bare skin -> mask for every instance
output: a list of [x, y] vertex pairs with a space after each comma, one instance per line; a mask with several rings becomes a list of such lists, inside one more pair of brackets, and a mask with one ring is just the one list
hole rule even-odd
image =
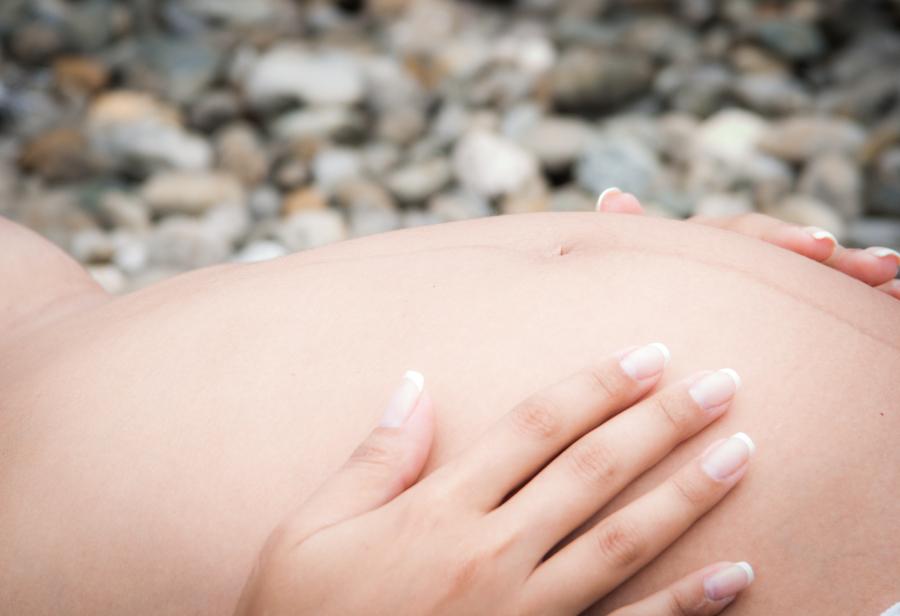
[[[442, 465], [527, 393], [556, 381], [600, 355], [639, 341], [662, 340], [673, 352], [673, 365], [663, 384], [698, 370], [733, 367], [745, 380], [740, 398], [705, 438], [750, 432], [759, 448], [752, 473], [676, 544], [596, 607], [599, 614], [633, 601], [714, 560], [746, 560], [754, 563], [758, 580], [730, 610], [737, 614], [810, 613], [877, 613], [896, 600], [900, 545], [900, 459], [896, 375], [900, 369], [900, 306], [885, 294], [811, 260], [723, 230], [629, 216], [560, 213], [491, 219], [372, 237], [253, 266], [227, 266], [195, 272], [122, 298], [110, 299], [86, 281], [30, 319], [29, 299], [11, 291], [2, 310], [8, 333], [0, 342], [0, 602], [16, 613], [222, 613], [233, 608], [257, 550], [274, 525], [341, 463], [377, 420], [371, 404], [406, 367], [428, 374], [437, 420], [435, 444], [424, 473]], [[702, 451], [703, 443], [692, 438], [599, 513], [617, 510]]]

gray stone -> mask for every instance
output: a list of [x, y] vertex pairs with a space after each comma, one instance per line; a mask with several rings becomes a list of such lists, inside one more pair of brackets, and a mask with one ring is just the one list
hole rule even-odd
[[279, 44], [261, 56], [247, 77], [244, 87], [248, 99], [254, 106], [263, 108], [286, 99], [297, 100], [312, 105], [349, 105], [361, 101], [366, 92], [364, 77], [359, 64], [352, 56], [334, 51], [313, 51], [293, 44]]
[[282, 220], [276, 231], [277, 238], [291, 251], [303, 250], [317, 247], [345, 239], [348, 235], [347, 228], [341, 215], [333, 209], [299, 211]]
[[219, 166], [223, 169], [239, 179], [247, 186], [253, 186], [261, 182], [268, 176], [269, 164], [267, 153], [260, 139], [250, 126], [246, 124], [232, 124], [221, 130], [215, 137], [215, 145]]
[[127, 288], [128, 282], [126, 277], [119, 269], [112, 265], [92, 265], [87, 268], [88, 274], [107, 292], [114, 295], [124, 293]]
[[535, 156], [520, 146], [509, 140], [487, 131], [478, 130], [467, 133], [457, 144], [453, 154], [453, 168], [456, 176], [463, 187], [483, 196], [491, 197], [515, 192], [538, 175], [538, 163]]
[[270, 0], [183, 0], [184, 9], [206, 19], [218, 20], [235, 25], [247, 25], [273, 21], [280, 15], [279, 4]]
[[576, 211], [595, 211], [597, 198], [588, 194], [574, 186], [569, 186], [553, 192], [550, 198], [550, 210], [559, 212]]
[[265, 219], [277, 217], [281, 209], [281, 203], [282, 199], [278, 190], [273, 186], [266, 184], [258, 187], [251, 191], [248, 198], [248, 207], [252, 215], [257, 219]]
[[202, 131], [212, 131], [234, 120], [241, 114], [242, 108], [236, 94], [229, 90], [209, 90], [198, 95], [191, 105], [189, 115], [191, 125]]
[[243, 204], [230, 202], [223, 202], [213, 206], [203, 215], [203, 222], [212, 234], [224, 239], [233, 245], [238, 243], [247, 235], [250, 225], [250, 214]]
[[756, 151], [757, 144], [767, 131], [769, 125], [763, 118], [750, 112], [729, 107], [718, 112], [702, 123], [694, 138], [693, 148], [698, 155], [707, 156], [732, 164], [739, 164]]
[[765, 73], [744, 75], [738, 78], [733, 87], [733, 92], [737, 99], [752, 109], [760, 113], [768, 115], [776, 115], [800, 112], [809, 109], [812, 103], [811, 97], [801, 85], [789, 77], [780, 74]]
[[547, 117], [540, 120], [521, 137], [520, 142], [524, 147], [536, 155], [542, 166], [550, 172], [558, 172], [566, 170], [582, 155], [594, 134], [593, 130], [586, 124], [580, 121], [563, 117]]
[[782, 57], [790, 61], [803, 61], [813, 59], [823, 54], [826, 49], [826, 42], [821, 33], [814, 24], [805, 21], [786, 19], [774, 19], [761, 23], [756, 30], [756, 37], [765, 46]]
[[131, 276], [135, 275], [145, 270], [149, 263], [149, 249], [143, 237], [127, 231], [117, 230], [113, 235], [114, 252], [112, 258], [113, 264], [123, 272]]
[[754, 211], [753, 203], [748, 195], [741, 193], [712, 193], [703, 196], [698, 200], [694, 208], [694, 214], [700, 216], [706, 216], [715, 218], [736, 216]]
[[72, 235], [68, 250], [80, 263], [106, 263], [111, 260], [115, 247], [111, 237], [98, 229], [88, 228], [76, 232]]
[[148, 244], [150, 260], [152, 264], [164, 267], [184, 268], [188, 269], [207, 266], [226, 261], [232, 249], [228, 240], [217, 235], [201, 220], [177, 216], [173, 216], [165, 219], [151, 231]]
[[493, 213], [489, 200], [480, 195], [464, 191], [455, 191], [436, 195], [430, 199], [428, 205], [428, 213], [440, 222], [452, 222], [489, 216]]
[[420, 203], [439, 191], [452, 180], [453, 174], [450, 162], [444, 158], [437, 158], [415, 163], [401, 168], [390, 174], [385, 183], [391, 191], [401, 201], [407, 203]]
[[239, 181], [231, 175], [221, 172], [177, 172], [172, 171], [155, 174], [141, 188], [141, 197], [154, 212], [165, 214], [169, 213], [200, 214], [217, 204], [225, 203], [234, 204], [242, 204], [244, 199], [244, 191]]
[[732, 84], [732, 74], [722, 66], [712, 64], [699, 67], [691, 67], [671, 66], [658, 74], [654, 84], [655, 90], [668, 99], [674, 109], [700, 116], [707, 116], [720, 107]]
[[104, 220], [112, 226], [138, 232], [146, 231], [150, 225], [149, 211], [144, 203], [135, 195], [119, 191], [108, 191], [100, 197], [99, 207], [100, 213]]
[[636, 140], [623, 137], [614, 137], [609, 139], [596, 138], [588, 146], [584, 155], [576, 165], [575, 176], [579, 185], [590, 193], [598, 195], [607, 188], [614, 186], [624, 191], [633, 193], [640, 199], [646, 199], [654, 196], [656, 192], [656, 185], [661, 172], [661, 167], [654, 152]]
[[865, 131], [856, 123], [847, 119], [835, 117], [808, 115], [797, 115], [775, 123], [758, 141], [759, 148], [763, 151], [791, 162], [803, 162], [823, 152], [838, 151], [855, 157], [865, 141]]
[[330, 106], [326, 107], [312, 107], [288, 112], [278, 117], [271, 126], [272, 134], [278, 139], [286, 141], [316, 140], [329, 138], [341, 141], [348, 141], [356, 139], [364, 132], [365, 122], [361, 115], [356, 111], [344, 106]]
[[798, 185], [799, 192], [807, 194], [832, 207], [846, 218], [854, 218], [862, 214], [862, 201], [863, 179], [860, 170], [852, 159], [840, 152], [825, 152], [812, 159], [806, 166], [800, 178]]
[[362, 173], [362, 157], [357, 150], [336, 147], [322, 150], [315, 157], [312, 163], [312, 172], [317, 186], [327, 193], [331, 192], [336, 186], [342, 182], [360, 177]]
[[586, 48], [574, 47], [565, 52], [551, 72], [552, 94], [556, 106], [561, 110], [577, 112], [592, 112], [606, 110], [629, 101], [649, 90], [653, 77], [653, 65], [645, 56], [615, 51], [598, 51]]
[[388, 109], [380, 114], [376, 126], [376, 134], [378, 138], [401, 145], [407, 145], [419, 137], [427, 127], [427, 121], [423, 110], [415, 106], [398, 107]]
[[888, 247], [900, 251], [900, 220], [893, 218], [873, 218], [861, 218], [850, 223], [847, 235], [847, 243], [852, 246], [863, 248], [874, 246]]
[[868, 195], [872, 212], [900, 217], [900, 145], [886, 149], [880, 154], [874, 164], [873, 180]]
[[177, 102], [186, 103], [196, 98], [216, 77], [222, 55], [220, 51], [207, 42], [203, 36], [177, 37], [150, 36], [140, 40], [136, 50], [137, 56], [126, 68], [129, 83], [138, 89], [156, 91]]
[[365, 146], [362, 153], [363, 159], [363, 165], [366, 172], [373, 177], [380, 177], [386, 174], [397, 165], [400, 160], [401, 156], [399, 148], [394, 144], [376, 141]]
[[841, 241], [846, 237], [847, 229], [843, 218], [836, 210], [810, 196], [794, 194], [789, 196], [773, 208], [765, 210], [765, 213], [790, 223], [802, 226], [815, 226], [831, 232]]

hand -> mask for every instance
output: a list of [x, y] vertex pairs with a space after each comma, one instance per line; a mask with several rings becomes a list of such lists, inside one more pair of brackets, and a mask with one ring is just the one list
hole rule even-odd
[[[577, 614], [614, 589], [666, 548], [727, 493], [746, 472], [754, 446], [743, 433], [711, 444], [707, 451], [656, 488], [617, 511], [545, 559], [550, 551], [637, 477], [668, 454], [678, 443], [703, 429], [726, 411], [740, 381], [732, 370], [706, 371], [640, 400], [658, 382], [670, 354], [662, 344], [626, 350], [560, 382], [519, 404], [458, 456], [414, 485], [430, 449], [434, 426], [433, 407], [419, 374], [409, 372], [387, 407], [383, 420], [340, 469], [271, 535], [244, 590], [237, 614]], [[745, 563], [720, 562], [689, 575], [663, 591], [615, 612], [616, 616], [717, 614], [753, 579], [752, 569]]]

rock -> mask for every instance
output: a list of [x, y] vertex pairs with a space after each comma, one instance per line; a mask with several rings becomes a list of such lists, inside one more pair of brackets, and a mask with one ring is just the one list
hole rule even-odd
[[99, 212], [103, 220], [111, 226], [135, 232], [144, 232], [150, 227], [150, 218], [148, 209], [138, 196], [116, 190], [104, 192], [99, 201]]
[[569, 186], [555, 191], [550, 195], [550, 210], [559, 212], [580, 211], [595, 211], [596, 205], [597, 197], [592, 197], [580, 189], [575, 186]]
[[235, 94], [229, 90], [209, 90], [200, 94], [190, 107], [189, 117], [191, 125], [204, 132], [210, 132], [234, 120], [240, 115], [242, 110], [240, 102]]
[[306, 211], [327, 209], [327, 202], [323, 194], [317, 188], [300, 188], [286, 195], [282, 203], [282, 213], [286, 216], [290, 216], [296, 213]]
[[194, 172], [170, 171], [159, 173], [150, 178], [141, 189], [141, 197], [153, 212], [163, 214], [175, 213], [190, 214], [201, 214], [214, 205], [223, 203], [242, 204], [244, 200], [244, 191], [239, 181], [229, 174], [222, 172]]
[[376, 128], [376, 135], [380, 138], [399, 145], [407, 145], [419, 137], [424, 131], [427, 126], [427, 122], [424, 111], [414, 106], [396, 107], [382, 113], [379, 117]]
[[639, 141], [623, 137], [605, 138], [597, 137], [589, 144], [583, 156], [576, 165], [575, 176], [577, 183], [591, 194], [598, 195], [607, 188], [615, 186], [626, 192], [631, 192], [641, 199], [651, 198], [656, 192], [656, 185], [661, 172], [661, 167], [654, 153]]
[[194, 99], [216, 78], [221, 62], [222, 53], [210, 44], [202, 34], [189, 37], [179, 37], [152, 35], [140, 39], [136, 48], [137, 56], [136, 61], [129, 63], [126, 69], [129, 83], [135, 88], [164, 94], [166, 98], [181, 103], [187, 103]]
[[464, 188], [483, 196], [492, 197], [515, 192], [524, 186], [538, 175], [538, 162], [534, 155], [511, 141], [486, 131], [477, 130], [468, 133], [458, 142], [453, 153], [453, 168], [457, 178]]
[[189, 12], [209, 20], [235, 25], [242, 26], [271, 22], [275, 21], [280, 15], [279, 4], [270, 0], [183, 0], [182, 4], [184, 9]]
[[546, 211], [549, 207], [549, 199], [548, 188], [544, 180], [538, 175], [529, 180], [515, 191], [504, 196], [499, 205], [500, 212], [504, 214], [520, 214]]
[[754, 211], [753, 203], [748, 195], [740, 193], [713, 193], [711, 194], [703, 195], [697, 202], [694, 208], [694, 215], [718, 218], [719, 217], [730, 217], [752, 212]]
[[756, 38], [766, 47], [780, 56], [790, 61], [805, 61], [813, 59], [823, 54], [826, 49], [826, 41], [814, 24], [804, 21], [788, 19], [774, 19], [761, 23], [756, 30]]
[[437, 113], [431, 125], [431, 135], [443, 146], [451, 144], [457, 141], [471, 127], [471, 116], [466, 107], [459, 103], [447, 101], [443, 104]]
[[273, 186], [267, 184], [259, 186], [250, 192], [248, 199], [248, 207], [252, 215], [257, 219], [268, 219], [277, 217], [281, 211], [282, 203], [282, 199], [280, 194], [277, 189]]
[[149, 250], [143, 239], [129, 232], [117, 231], [112, 236], [114, 246], [113, 263], [123, 272], [131, 276], [140, 273], [147, 267], [149, 260]]
[[151, 263], [159, 266], [189, 269], [208, 266], [225, 261], [231, 253], [231, 246], [227, 239], [216, 235], [202, 220], [178, 216], [173, 216], [165, 219], [151, 231], [149, 238], [149, 254]]
[[309, 179], [310, 174], [308, 166], [302, 161], [295, 158], [287, 158], [279, 163], [276, 168], [274, 174], [274, 179], [279, 188], [286, 191], [293, 190], [307, 183]]
[[395, 171], [388, 176], [386, 184], [390, 190], [402, 203], [419, 203], [438, 192], [452, 180], [453, 172], [450, 162], [444, 158], [435, 158], [433, 159], [414, 163], [401, 168]]
[[521, 137], [520, 143], [537, 157], [544, 169], [551, 173], [558, 173], [566, 171], [582, 155], [594, 133], [588, 125], [580, 121], [562, 117], [547, 117], [540, 120]]
[[203, 217], [204, 224], [211, 234], [224, 239], [232, 245], [240, 243], [249, 232], [250, 224], [250, 216], [244, 204], [224, 202], [212, 206]]
[[212, 149], [206, 141], [199, 137], [186, 132], [181, 126], [177, 111], [145, 94], [127, 91], [118, 91], [105, 94], [95, 100], [88, 111], [87, 129], [92, 149], [111, 167], [143, 174], [161, 168], [196, 170], [208, 168], [212, 158]]
[[817, 108], [823, 112], [832, 115], [849, 117], [864, 122], [873, 122], [883, 115], [885, 109], [889, 109], [898, 96], [898, 83], [890, 79], [886, 79], [882, 72], [876, 71], [830, 90], [824, 91], [817, 103]]
[[237, 262], [246, 263], [254, 263], [274, 259], [288, 254], [288, 250], [281, 244], [277, 242], [266, 240], [260, 240], [248, 244], [236, 254], [233, 260]]
[[62, 50], [65, 44], [65, 35], [58, 26], [45, 21], [34, 20], [17, 25], [9, 40], [9, 48], [13, 56], [24, 64], [36, 65], [45, 63], [50, 58]]
[[115, 248], [114, 244], [110, 236], [96, 228], [88, 228], [76, 232], [72, 235], [69, 247], [70, 254], [81, 263], [108, 263], [112, 258]]
[[830, 206], [848, 219], [854, 218], [862, 214], [862, 201], [863, 179], [860, 171], [852, 159], [840, 152], [825, 152], [812, 159], [805, 168], [800, 178], [798, 186], [799, 192], [809, 195]]
[[401, 157], [399, 148], [393, 144], [385, 142], [373, 142], [366, 146], [363, 151], [363, 163], [364, 169], [371, 177], [380, 177], [386, 174], [397, 165]]
[[694, 154], [691, 147], [685, 147], [685, 144], [690, 144], [699, 125], [698, 120], [690, 114], [678, 113], [668, 113], [661, 116], [658, 121], [659, 149], [660, 155], [677, 166], [685, 166]]
[[872, 212], [891, 215], [900, 217], [900, 146], [895, 146], [887, 149], [879, 155], [874, 165], [873, 180], [869, 194], [869, 199]]
[[277, 237], [290, 251], [310, 249], [346, 239], [347, 235], [347, 230], [343, 219], [339, 213], [331, 209], [322, 209], [320, 210], [310, 210], [294, 213], [283, 220], [277, 229]]
[[862, 248], [873, 246], [879, 246], [892, 248], [900, 250], [900, 221], [895, 218], [861, 218], [850, 223], [847, 235], [847, 241], [850, 245]]
[[54, 78], [57, 88], [63, 93], [69, 96], [87, 96], [99, 91], [105, 87], [109, 79], [109, 70], [103, 63], [92, 58], [83, 56], [63, 56], [54, 60], [53, 67]]
[[127, 285], [127, 279], [123, 273], [114, 266], [110, 265], [93, 265], [86, 268], [88, 273], [105, 291], [111, 294], [120, 294], [126, 291]]
[[653, 77], [653, 66], [645, 56], [623, 52], [601, 51], [578, 47], [573, 47], [566, 51], [551, 72], [551, 87], [553, 101], [560, 110], [571, 112], [593, 112], [607, 110], [629, 101], [646, 92], [650, 87]]
[[757, 112], [768, 115], [779, 115], [800, 112], [809, 109], [812, 103], [812, 99], [803, 87], [795, 81], [783, 75], [768, 73], [764, 74], [751, 74], [740, 77], [734, 84], [733, 92], [738, 100]]
[[349, 210], [349, 229], [351, 237], [360, 237], [368, 235], [387, 232], [401, 228], [402, 224], [399, 212], [394, 209], [388, 209], [368, 207], [362, 207]]
[[744, 186], [748, 185], [751, 187], [755, 204], [758, 209], [764, 209], [772, 207], [782, 200], [792, 191], [794, 183], [793, 172], [789, 165], [778, 159], [762, 154], [755, 154], [745, 159], [735, 175], [736, 186]]
[[335, 191], [334, 198], [337, 205], [349, 210], [360, 209], [395, 210], [395, 204], [389, 193], [379, 185], [369, 180], [353, 180], [341, 184]]
[[252, 68], [244, 84], [244, 89], [250, 103], [256, 108], [265, 108], [285, 99], [296, 100], [312, 105], [351, 105], [361, 101], [365, 93], [365, 84], [362, 72], [358, 64], [351, 56], [333, 51], [312, 51], [296, 45], [280, 44], [267, 51]]
[[671, 66], [658, 74], [654, 84], [655, 90], [670, 100], [674, 109], [698, 116], [707, 116], [720, 107], [732, 84], [732, 77], [729, 71], [718, 65], [707, 65], [699, 67], [685, 67]]
[[841, 242], [846, 235], [846, 226], [841, 215], [829, 206], [811, 197], [803, 195], [790, 195], [778, 205], [765, 213], [790, 223], [802, 226], [815, 226], [832, 232]]
[[225, 128], [216, 135], [216, 149], [219, 165], [224, 170], [239, 178], [246, 186], [253, 186], [261, 182], [267, 177], [269, 165], [267, 153], [256, 133], [246, 124], [234, 124]]
[[79, 130], [67, 128], [59, 128], [40, 135], [23, 145], [19, 160], [21, 167], [26, 171], [36, 173], [49, 182], [63, 182], [81, 179], [91, 174], [94, 167], [87, 144], [87, 140]]
[[312, 170], [316, 185], [327, 193], [331, 192], [333, 188], [342, 182], [360, 177], [362, 173], [362, 160], [358, 151], [352, 149], [335, 147], [322, 150], [315, 157], [312, 164]]
[[457, 191], [449, 193], [443, 193], [435, 196], [429, 200], [427, 211], [439, 222], [452, 222], [488, 216], [494, 214], [489, 202], [485, 197], [464, 191]]
[[284, 141], [317, 140], [331, 139], [344, 142], [356, 140], [365, 131], [365, 121], [357, 111], [342, 106], [305, 108], [280, 115], [273, 123], [271, 130], [273, 135], [278, 139]]
[[806, 115], [797, 115], [776, 123], [760, 138], [758, 145], [761, 150], [770, 154], [791, 162], [803, 162], [822, 152], [839, 151], [855, 157], [865, 142], [865, 131], [858, 125], [850, 120], [834, 117]]
[[754, 153], [758, 142], [766, 134], [769, 125], [764, 119], [751, 112], [730, 108], [718, 112], [702, 123], [694, 138], [693, 149], [699, 155], [708, 156], [732, 164], [738, 164]]

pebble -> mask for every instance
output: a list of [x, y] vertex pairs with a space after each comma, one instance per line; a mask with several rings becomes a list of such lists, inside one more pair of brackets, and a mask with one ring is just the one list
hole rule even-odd
[[753, 202], [749, 195], [742, 193], [713, 193], [711, 194], [703, 195], [697, 202], [694, 208], [694, 214], [699, 216], [718, 217], [731, 217], [753, 212], [754, 210]]
[[801, 112], [810, 108], [812, 104], [812, 98], [800, 84], [786, 76], [775, 73], [765, 73], [761, 74], [751, 74], [742, 76], [735, 81], [732, 91], [738, 100], [753, 110], [765, 115], [781, 115]]
[[130, 276], [134, 276], [144, 271], [149, 263], [149, 249], [143, 237], [124, 231], [116, 231], [112, 237], [114, 248], [112, 259], [114, 265], [121, 271]]
[[615, 186], [626, 192], [631, 192], [641, 199], [649, 199], [655, 195], [658, 179], [661, 173], [661, 167], [655, 153], [638, 140], [622, 136], [609, 138], [596, 137], [588, 146], [575, 168], [575, 177], [579, 186], [590, 193], [598, 195], [608, 187]]
[[550, 201], [549, 210], [558, 212], [581, 211], [592, 212], [596, 210], [597, 196], [592, 197], [576, 186], [567, 186], [552, 193], [550, 197]]
[[646, 57], [635, 54], [606, 51], [598, 51], [575, 47], [563, 53], [551, 74], [551, 85], [553, 100], [558, 108], [570, 112], [590, 112], [608, 110], [631, 100], [649, 90], [654, 76], [652, 63]]
[[244, 200], [244, 191], [239, 181], [232, 175], [220, 171], [208, 172], [165, 171], [152, 176], [141, 188], [140, 195], [143, 200], [154, 213], [165, 214], [175, 213], [196, 215], [204, 212], [214, 205], [224, 203], [242, 204]]
[[63, 182], [81, 179], [91, 174], [94, 166], [85, 136], [79, 130], [71, 128], [60, 128], [41, 134], [23, 145], [19, 160], [21, 167], [26, 171], [36, 173], [49, 182]]
[[204, 220], [179, 216], [171, 216], [164, 219], [151, 231], [148, 241], [149, 261], [157, 266], [189, 269], [208, 266], [225, 261], [230, 256], [232, 248], [227, 238], [216, 235], [215, 230], [204, 224]]
[[298, 212], [314, 210], [321, 210], [327, 208], [327, 200], [319, 189], [307, 187], [297, 189], [285, 195], [281, 208], [283, 215], [290, 216]]
[[488, 216], [493, 213], [489, 200], [483, 196], [470, 192], [457, 190], [452, 192], [437, 194], [428, 201], [427, 212], [440, 222], [452, 222]]
[[86, 56], [62, 56], [55, 59], [52, 67], [56, 86], [61, 92], [69, 96], [89, 96], [103, 89], [109, 81], [109, 70], [102, 62]]
[[568, 118], [551, 116], [539, 119], [531, 128], [526, 130], [519, 141], [524, 147], [535, 155], [544, 169], [551, 173], [560, 173], [570, 168], [573, 164], [585, 151], [593, 135], [593, 130], [584, 122]]
[[514, 142], [487, 131], [478, 130], [468, 133], [460, 139], [453, 153], [453, 170], [463, 188], [484, 196], [491, 197], [512, 193], [523, 187], [538, 175], [538, 162], [535, 156]]
[[793, 194], [784, 199], [781, 203], [764, 212], [787, 222], [802, 226], [814, 226], [828, 230], [841, 241], [846, 237], [847, 228], [842, 216], [834, 209], [828, 205], [812, 197], [805, 195]]
[[250, 243], [243, 247], [235, 256], [233, 260], [242, 263], [253, 263], [271, 260], [288, 254], [288, 250], [281, 244], [277, 242], [269, 240], [258, 240]]
[[114, 295], [123, 293], [127, 290], [128, 281], [126, 277], [119, 269], [112, 265], [91, 265], [86, 268], [89, 275], [107, 292]]
[[386, 180], [386, 185], [390, 190], [402, 203], [419, 203], [438, 192], [452, 180], [453, 170], [450, 162], [444, 158], [435, 158], [433, 159], [414, 163], [396, 170], [389, 175]]
[[768, 124], [765, 119], [751, 112], [734, 108], [729, 108], [718, 112], [700, 124], [699, 128], [695, 134], [693, 146], [698, 155], [709, 156], [728, 163], [737, 165], [756, 151], [758, 143], [768, 131]]
[[342, 240], [348, 238], [348, 231], [343, 218], [340, 213], [332, 209], [319, 209], [296, 212], [285, 218], [278, 227], [276, 233], [279, 240], [291, 251], [306, 250]]
[[218, 162], [220, 167], [239, 179], [247, 186], [253, 186], [261, 182], [267, 177], [269, 169], [268, 154], [257, 134], [248, 124], [232, 124], [222, 129], [216, 136], [215, 142]]
[[815, 25], [806, 21], [787, 19], [771, 19], [760, 24], [756, 30], [756, 38], [766, 47], [780, 56], [790, 61], [805, 61], [813, 59], [824, 53], [826, 49], [825, 39]]
[[362, 175], [362, 159], [360, 154], [357, 150], [348, 148], [335, 147], [324, 149], [317, 154], [312, 163], [312, 172], [316, 185], [328, 194], [341, 182], [357, 178]]
[[111, 237], [98, 229], [91, 228], [78, 231], [72, 235], [68, 251], [81, 263], [106, 263], [110, 261], [113, 255], [115, 247]]
[[869, 195], [871, 208], [874, 213], [886, 214], [900, 217], [900, 145], [887, 149], [879, 155], [874, 165], [873, 182]]
[[862, 214], [862, 201], [863, 179], [860, 170], [852, 159], [837, 150], [821, 154], [812, 159], [803, 170], [798, 183], [798, 191], [811, 196], [832, 207], [847, 219], [855, 218]]
[[835, 117], [808, 115], [797, 115], [775, 123], [760, 139], [758, 145], [761, 150], [790, 162], [803, 162], [818, 154], [829, 151], [840, 151], [855, 157], [865, 142], [865, 131], [857, 124], [851, 120]]
[[253, 189], [248, 196], [248, 208], [253, 217], [257, 220], [273, 219], [280, 214], [282, 207], [282, 199], [278, 190], [272, 185], [264, 184]]
[[342, 106], [327, 106], [306, 108], [288, 112], [276, 118], [271, 126], [272, 134], [278, 139], [284, 141], [316, 140], [333, 139], [337, 141], [351, 141], [358, 138], [365, 130], [365, 120], [358, 112], [350, 108]]
[[102, 218], [109, 226], [135, 232], [143, 232], [150, 228], [150, 215], [146, 206], [140, 198], [133, 194], [117, 190], [111, 190], [103, 193], [99, 201], [99, 210]]
[[259, 58], [245, 80], [244, 89], [248, 99], [254, 107], [263, 109], [284, 99], [295, 100], [311, 105], [350, 105], [361, 101], [366, 92], [363, 73], [357, 62], [349, 55], [334, 51], [313, 51], [294, 44], [280, 44], [269, 50]]
[[862, 248], [873, 246], [900, 247], [900, 222], [895, 218], [886, 218], [864, 217], [850, 223], [847, 233], [847, 242], [851, 245]]

